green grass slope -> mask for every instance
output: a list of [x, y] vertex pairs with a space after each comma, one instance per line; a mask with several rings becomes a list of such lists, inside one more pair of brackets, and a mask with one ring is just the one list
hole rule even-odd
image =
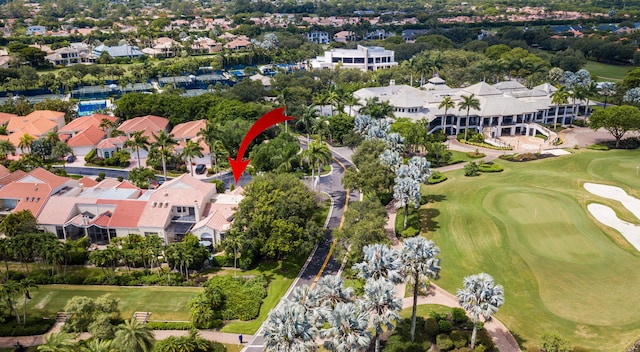
[[640, 288], [640, 254], [615, 231], [600, 224], [587, 212], [586, 205], [594, 201], [613, 207], [622, 219], [640, 223], [618, 203], [591, 195], [582, 186], [585, 181], [620, 186], [631, 194], [640, 197], [640, 177], [635, 176], [639, 155], [638, 151], [584, 152], [572, 155], [524, 163], [504, 163], [505, 173], [487, 174], [472, 178], [464, 177], [461, 170], [447, 174], [450, 179], [445, 183], [423, 187], [423, 191], [434, 201], [422, 207], [421, 213], [429, 216], [428, 222], [421, 214], [423, 234], [437, 243], [442, 251], [442, 270], [439, 285], [451, 292], [461, 287], [463, 276], [485, 271], [505, 286], [506, 302], [497, 315], [527, 345], [538, 344], [542, 332], [556, 332], [571, 340], [573, 344], [601, 351], [620, 351], [640, 337], [640, 313], [633, 298]]

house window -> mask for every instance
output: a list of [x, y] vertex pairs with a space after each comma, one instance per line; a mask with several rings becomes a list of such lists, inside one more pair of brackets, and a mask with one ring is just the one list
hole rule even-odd
[[56, 226], [56, 234], [58, 238], [62, 240], [65, 239], [63, 227], [61, 226]]
[[107, 151], [104, 152], [104, 157], [105, 159], [110, 158], [110, 153]]

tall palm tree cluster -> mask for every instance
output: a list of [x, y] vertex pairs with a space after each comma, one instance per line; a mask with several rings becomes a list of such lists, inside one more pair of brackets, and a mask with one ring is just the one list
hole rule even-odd
[[[428, 284], [428, 280], [436, 278], [440, 269], [438, 259], [434, 258], [440, 251], [432, 242], [420, 237], [404, 240], [407, 244], [402, 252], [381, 244], [364, 246], [364, 261], [355, 265], [353, 269], [361, 279], [365, 280], [363, 297], [355, 297], [353, 288], [345, 288], [342, 279], [338, 276], [326, 276], [320, 279], [315, 286], [296, 288], [293, 293], [293, 301], [285, 300], [274, 310], [270, 313], [265, 326], [265, 341], [267, 351], [317, 351], [316, 338], [324, 339], [324, 347], [332, 351], [347, 352], [367, 351], [373, 342], [376, 352], [381, 350], [380, 339], [383, 332], [392, 329], [400, 317], [399, 313], [402, 308], [402, 300], [396, 294], [395, 285], [402, 282], [406, 279], [418, 288]], [[413, 319], [415, 330], [415, 313]], [[373, 334], [369, 331], [372, 326]]]

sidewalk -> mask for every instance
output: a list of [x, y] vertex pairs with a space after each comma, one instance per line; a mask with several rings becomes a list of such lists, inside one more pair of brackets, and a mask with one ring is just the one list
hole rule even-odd
[[[35, 346], [43, 344], [46, 336], [52, 333], [60, 332], [62, 324], [56, 323], [49, 332], [43, 335], [12, 337], [0, 337], [0, 348], [12, 348], [18, 342], [25, 347]], [[203, 338], [210, 341], [214, 341], [227, 344], [239, 344], [239, 334], [218, 332], [219, 331], [205, 330], [199, 330], [199, 335]], [[189, 334], [189, 330], [154, 330], [154, 335], [157, 340], [162, 340], [172, 336], [185, 336]], [[243, 340], [245, 344], [252, 339], [254, 335], [243, 335]], [[90, 338], [89, 333], [82, 333], [77, 338], [82, 340]]]

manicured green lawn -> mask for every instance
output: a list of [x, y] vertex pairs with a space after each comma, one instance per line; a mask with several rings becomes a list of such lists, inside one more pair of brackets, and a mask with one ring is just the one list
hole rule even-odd
[[599, 79], [599, 81], [617, 81], [622, 80], [626, 76], [627, 72], [634, 68], [633, 66], [627, 66], [606, 64], [593, 61], [588, 61], [585, 67], [591, 74], [597, 76]]
[[[423, 305], [417, 305], [416, 316], [428, 318], [431, 312], [435, 312], [439, 314], [446, 314], [451, 312], [451, 307], [435, 304], [427, 304]], [[412, 310], [411, 306], [402, 310], [400, 314], [402, 318], [411, 318]]]
[[525, 344], [539, 344], [542, 332], [555, 332], [590, 350], [621, 351], [640, 337], [640, 311], [633, 296], [640, 290], [640, 254], [615, 231], [596, 222], [587, 211], [586, 204], [595, 201], [613, 207], [621, 218], [636, 223], [640, 222], [618, 203], [594, 196], [582, 188], [585, 181], [615, 185], [640, 198], [640, 178], [636, 174], [640, 151], [581, 151], [572, 155], [522, 163], [503, 162], [506, 171], [498, 174], [485, 174], [472, 178], [464, 177], [462, 169], [447, 174], [449, 180], [442, 184], [423, 186], [423, 191], [434, 200], [420, 209], [428, 212], [428, 229], [422, 224], [425, 236], [434, 240], [441, 249], [442, 266], [441, 277], [436, 283], [451, 293], [461, 286], [463, 277], [483, 271], [490, 274], [505, 287], [506, 303], [496, 315], [506, 326], [525, 340]]
[[151, 320], [189, 320], [188, 311], [188, 303], [200, 290], [200, 288], [186, 287], [134, 287], [100, 286], [60, 285], [46, 285], [30, 292], [32, 299], [27, 303], [28, 314], [33, 314], [54, 317], [56, 312], [63, 311], [68, 300], [75, 296], [86, 296], [94, 299], [105, 294], [109, 294], [120, 300], [120, 309], [124, 319], [131, 317], [135, 311], [151, 311]]

